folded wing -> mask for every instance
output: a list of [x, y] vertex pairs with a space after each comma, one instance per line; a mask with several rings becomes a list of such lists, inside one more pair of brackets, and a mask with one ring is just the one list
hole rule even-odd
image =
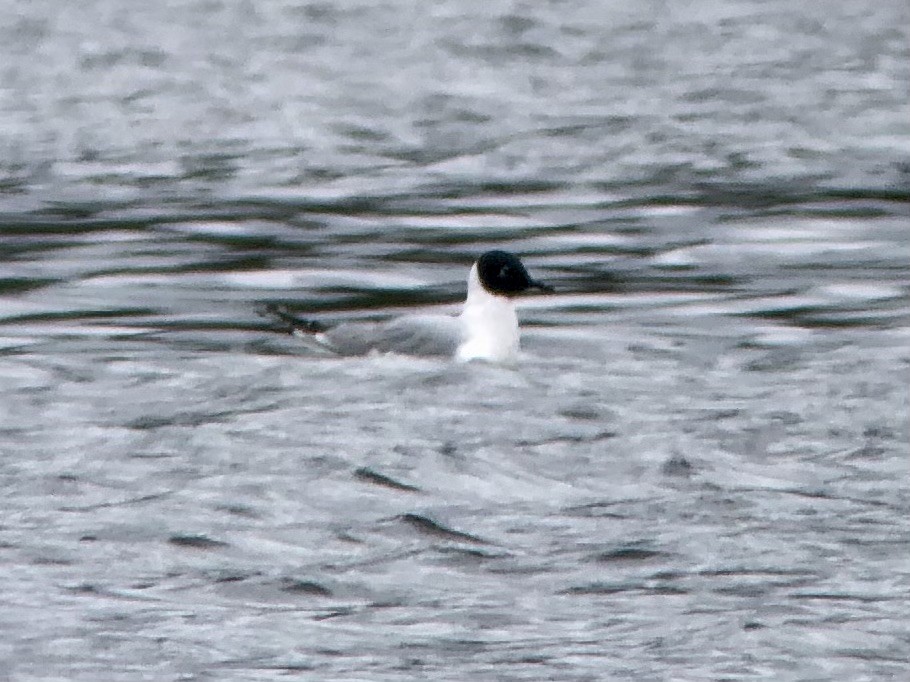
[[328, 349], [340, 355], [364, 355], [370, 352], [390, 352], [421, 356], [453, 356], [463, 339], [462, 326], [458, 318], [438, 315], [409, 315], [388, 322], [372, 323], [344, 323], [317, 335], [319, 342]]

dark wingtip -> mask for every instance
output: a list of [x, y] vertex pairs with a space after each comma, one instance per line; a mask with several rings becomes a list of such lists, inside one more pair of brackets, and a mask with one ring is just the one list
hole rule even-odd
[[297, 331], [310, 334], [322, 333], [328, 329], [326, 325], [318, 321], [300, 317], [292, 313], [284, 306], [277, 305], [273, 303], [268, 303], [260, 309], [260, 314], [266, 317], [282, 323], [284, 327], [283, 331], [287, 333], [293, 333]]

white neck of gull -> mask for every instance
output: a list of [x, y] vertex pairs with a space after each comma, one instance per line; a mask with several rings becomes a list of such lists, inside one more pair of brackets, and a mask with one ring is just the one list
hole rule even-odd
[[479, 359], [497, 362], [510, 362], [516, 359], [520, 348], [518, 322], [514, 304], [508, 297], [492, 294], [484, 288], [479, 279], [476, 262], [470, 272], [468, 280], [468, 293], [460, 319], [463, 325], [464, 339], [455, 353], [458, 360], [465, 361]]

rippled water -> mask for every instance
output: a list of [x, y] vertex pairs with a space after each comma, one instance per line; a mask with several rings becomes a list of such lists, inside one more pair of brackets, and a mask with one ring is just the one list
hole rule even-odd
[[[903, 680], [910, 655], [910, 493], [910, 115], [910, 11], [904, 1], [803, 6], [774, 1], [615, 4], [590, 2], [270, 3], [177, 2], [132, 6], [102, 0], [69, 5], [9, 3], [0, 9], [0, 526], [0, 679], [567, 679]], [[386, 356], [346, 359], [315, 357], [257, 313], [276, 301], [327, 320], [376, 319], [405, 310], [458, 310], [468, 266], [479, 252], [493, 247], [514, 250], [558, 293], [526, 298], [521, 310], [525, 356], [516, 368]]]

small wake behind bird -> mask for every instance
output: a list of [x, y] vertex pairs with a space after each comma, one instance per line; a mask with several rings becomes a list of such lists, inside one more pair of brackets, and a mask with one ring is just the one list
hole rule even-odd
[[533, 288], [552, 293], [552, 287], [532, 278], [519, 258], [513, 254], [499, 250], [484, 252], [472, 266], [467, 281], [467, 296], [461, 313], [456, 316], [424, 314], [403, 316], [384, 322], [352, 322], [330, 327], [318, 321], [300, 317], [278, 306], [271, 305], [266, 308], [267, 314], [289, 326], [296, 335], [306, 337], [321, 350], [343, 356], [365, 355], [371, 352], [388, 352], [421, 356], [450, 356], [460, 361], [481, 360], [505, 363], [515, 362], [520, 350], [520, 336], [514, 298]]

